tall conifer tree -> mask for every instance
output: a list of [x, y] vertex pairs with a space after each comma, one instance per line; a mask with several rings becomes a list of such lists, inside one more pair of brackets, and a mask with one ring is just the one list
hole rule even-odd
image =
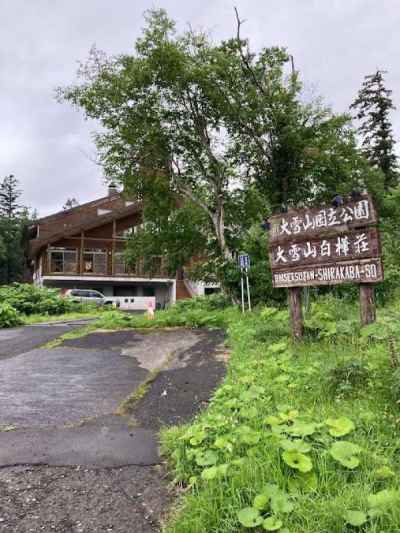
[[4, 178], [0, 183], [0, 284], [20, 281], [23, 277], [25, 261], [26, 231], [29, 216], [27, 209], [22, 207], [19, 203], [21, 193], [18, 180], [12, 174]]
[[11, 174], [5, 177], [1, 183], [0, 181], [0, 216], [5, 217], [10, 219], [15, 218], [19, 215], [21, 207], [18, 203], [18, 201], [21, 195], [17, 178]]
[[373, 74], [365, 76], [365, 79], [356, 99], [350, 107], [356, 111], [356, 117], [360, 122], [359, 132], [362, 138], [362, 143], [364, 154], [373, 166], [381, 169], [384, 175], [384, 185], [385, 191], [397, 184], [399, 179], [397, 158], [395, 152], [395, 141], [393, 137], [392, 126], [390, 119], [390, 112], [395, 109], [391, 98], [392, 91], [385, 87], [384, 78], [385, 71], [378, 70]]

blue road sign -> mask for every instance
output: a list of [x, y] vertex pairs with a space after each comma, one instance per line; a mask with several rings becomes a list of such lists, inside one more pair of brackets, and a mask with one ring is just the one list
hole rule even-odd
[[240, 254], [238, 258], [240, 268], [243, 269], [251, 268], [250, 267], [250, 256], [246, 254]]

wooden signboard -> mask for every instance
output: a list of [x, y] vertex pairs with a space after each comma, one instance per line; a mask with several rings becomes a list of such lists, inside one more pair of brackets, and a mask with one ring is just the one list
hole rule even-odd
[[270, 226], [269, 255], [272, 273], [273, 287], [286, 287], [290, 290], [289, 298], [292, 314], [294, 337], [300, 337], [302, 328], [294, 322], [301, 322], [301, 306], [298, 301], [301, 296], [300, 287], [352, 283], [360, 284], [361, 315], [363, 324], [373, 321], [375, 316], [372, 284], [383, 280], [383, 269], [381, 259], [381, 247], [378, 229], [374, 227], [378, 223], [377, 213], [370, 195], [363, 195], [356, 201], [346, 201], [338, 207], [324, 206], [318, 208], [290, 210], [286, 213], [272, 216], [269, 220]]
[[273, 216], [268, 219], [271, 226], [270, 233], [270, 244], [287, 240], [295, 242], [299, 239], [316, 235], [320, 236], [329, 234], [333, 235], [353, 229], [376, 225], [377, 223], [377, 213], [371, 198], [368, 194], [357, 201], [352, 201], [338, 207], [323, 207], [297, 210], [293, 209], [288, 212]]

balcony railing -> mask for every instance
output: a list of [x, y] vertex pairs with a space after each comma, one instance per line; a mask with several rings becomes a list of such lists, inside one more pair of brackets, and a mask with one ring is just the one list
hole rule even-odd
[[145, 262], [141, 260], [134, 265], [127, 265], [124, 260], [124, 255], [120, 252], [85, 252], [81, 258], [78, 250], [76, 253], [72, 251], [50, 250], [43, 258], [43, 275], [80, 276], [113, 276], [118, 277], [149, 278], [168, 278], [172, 277], [167, 272], [165, 259], [160, 256], [155, 257], [150, 261]]

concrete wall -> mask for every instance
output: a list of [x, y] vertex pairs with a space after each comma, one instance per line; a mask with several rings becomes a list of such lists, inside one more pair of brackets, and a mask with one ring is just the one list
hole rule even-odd
[[[83, 281], [70, 279], [69, 280], [44, 279], [43, 284], [47, 287], [58, 288], [63, 291], [74, 288], [98, 290], [103, 294], [110, 297], [115, 296], [121, 297], [128, 296], [155, 296], [157, 307], [163, 308], [175, 302], [175, 283], [171, 282], [140, 282], [130, 281], [126, 283], [117, 284], [112, 282], [106, 283], [98, 280], [92, 281], [89, 279]], [[35, 281], [38, 285], [39, 280]]]

